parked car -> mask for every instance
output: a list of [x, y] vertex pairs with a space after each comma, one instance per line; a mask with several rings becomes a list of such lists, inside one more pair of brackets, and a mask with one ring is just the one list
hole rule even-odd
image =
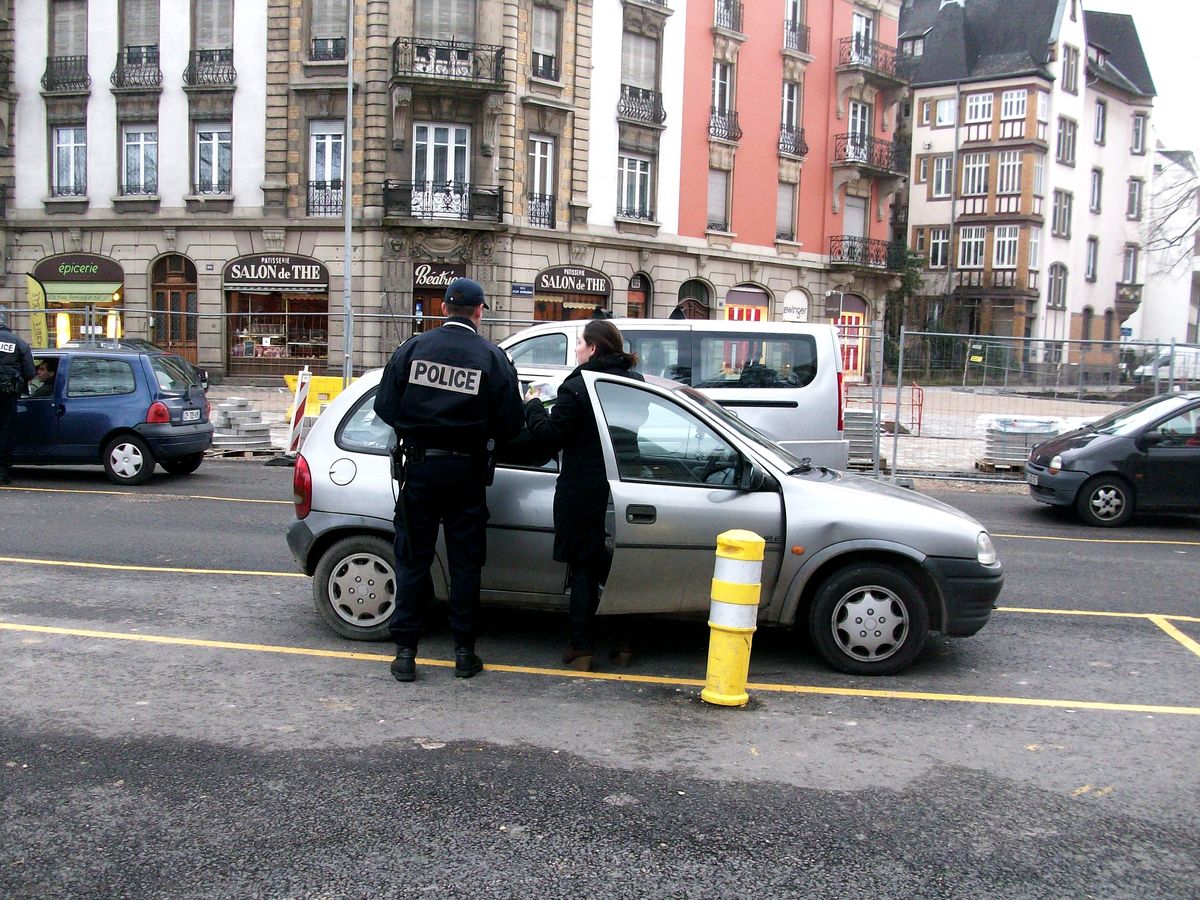
[[47, 362], [57, 373], [49, 387], [17, 400], [17, 423], [13, 465], [101, 464], [113, 484], [136, 485], [148, 482], [157, 463], [170, 474], [185, 475], [194, 472], [202, 463], [204, 451], [212, 445], [213, 426], [209, 420], [210, 406], [191, 368], [182, 357], [167, 353], [89, 346], [34, 351], [35, 363]]
[[[1002, 585], [1002, 568], [987, 530], [968, 515], [910, 490], [802, 462], [695, 389], [651, 376], [645, 384], [590, 372], [583, 377], [593, 400], [612, 493], [607, 529], [615, 558], [602, 597], [599, 613], [705, 614], [708, 610], [717, 534], [736, 527], [757, 532], [766, 540], [759, 619], [762, 624], [807, 628], [821, 656], [834, 667], [852, 674], [875, 675], [898, 673], [916, 658], [930, 630], [957, 637], [973, 634], [985, 625]], [[380, 374], [370, 371], [332, 402], [305, 441], [294, 472], [296, 517], [287, 530], [287, 542], [302, 571], [312, 576], [318, 615], [338, 634], [354, 640], [384, 640], [395, 603], [393, 507], [396, 488], [388, 466], [393, 433], [373, 412]], [[558, 463], [503, 456], [489, 493], [488, 553], [481, 584], [484, 601], [566, 610], [568, 593], [567, 567], [552, 560], [552, 504]], [[444, 544], [439, 543], [434, 575], [436, 596], [446, 598]]]
[[[62, 345], [67, 348], [81, 348], [92, 347], [100, 349], [127, 349], [143, 351], [154, 353], [170, 353], [144, 339], [126, 337], [117, 339], [74, 340]], [[207, 370], [199, 367], [182, 357], [177, 357], [186, 367], [192, 371], [197, 381], [206, 392], [209, 388], [209, 378]]]
[[1133, 370], [1133, 380], [1139, 384], [1147, 381], [1166, 382], [1173, 378], [1175, 383], [1186, 385], [1190, 383], [1200, 382], [1200, 347], [1176, 346], [1173, 352], [1167, 349]]
[[1135, 512], [1171, 512], [1200, 513], [1200, 392], [1166, 394], [1127, 406], [1101, 419], [1032, 447], [1026, 469], [1030, 495], [1039, 502], [1074, 508], [1084, 523], [1097, 526], [1117, 526], [1125, 524]]
[[[842, 351], [836, 328], [829, 324], [655, 319], [613, 319], [625, 339], [626, 349], [639, 355], [637, 371], [689, 385], [724, 406], [798, 457], [808, 457], [815, 463], [845, 470], [850, 447], [844, 433], [844, 395]], [[518, 331], [499, 343], [519, 366], [574, 365], [574, 348], [587, 320], [546, 322]]]

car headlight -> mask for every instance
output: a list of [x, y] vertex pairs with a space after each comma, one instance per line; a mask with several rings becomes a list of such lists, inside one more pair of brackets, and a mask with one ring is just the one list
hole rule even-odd
[[977, 559], [980, 564], [987, 566], [995, 565], [998, 558], [993, 542], [987, 532], [980, 532], [977, 537], [976, 541], [977, 549]]
[[1057, 474], [1063, 467], [1063, 460], [1061, 455], [1056, 455], [1049, 461], [1048, 469], [1051, 474]]

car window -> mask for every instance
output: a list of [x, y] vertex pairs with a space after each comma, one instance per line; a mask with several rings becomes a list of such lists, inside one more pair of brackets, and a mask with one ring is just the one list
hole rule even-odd
[[51, 356], [34, 356], [35, 377], [27, 383], [25, 397], [29, 399], [41, 399], [50, 400], [54, 396], [57, 373], [60, 363], [59, 358]]
[[567, 361], [567, 336], [561, 333], [554, 333], [530, 338], [509, 347], [508, 352], [515, 365], [564, 365]]
[[160, 389], [164, 391], [176, 393], [185, 393], [193, 383], [192, 375], [181, 366], [182, 360], [163, 356], [151, 356], [150, 361]]
[[698, 363], [699, 371], [693, 381], [693, 386], [703, 388], [801, 388], [811, 383], [817, 374], [817, 342], [812, 335], [722, 334], [702, 334], [699, 339]]
[[636, 370], [642, 374], [665, 378], [685, 384], [691, 384], [691, 364], [687, 352], [689, 335], [685, 332], [650, 332], [630, 329], [623, 334], [625, 352], [636, 353], [639, 358]]
[[1163, 415], [1172, 412], [1172, 407], [1177, 407], [1187, 402], [1177, 397], [1163, 396], [1148, 399], [1134, 405], [1122, 408], [1092, 423], [1086, 427], [1103, 434], [1129, 434], [1138, 433]]
[[90, 357], [75, 357], [70, 361], [67, 397], [108, 396], [135, 393], [136, 383], [131, 363], [125, 360]]
[[596, 391], [616, 456], [618, 471], [622, 481], [645, 481], [687, 485], [736, 485], [740, 466], [740, 454], [707, 425], [673, 402], [636, 387], [612, 382], [598, 382]]
[[1161, 444], [1165, 446], [1179, 446], [1200, 447], [1200, 409], [1191, 409], [1173, 417], [1153, 428], [1152, 431], [1162, 436]]
[[377, 415], [374, 409], [374, 403], [377, 391], [373, 390], [364, 395], [343, 419], [335, 436], [335, 442], [340, 449], [380, 455], [386, 455], [395, 444], [395, 434], [393, 429]]

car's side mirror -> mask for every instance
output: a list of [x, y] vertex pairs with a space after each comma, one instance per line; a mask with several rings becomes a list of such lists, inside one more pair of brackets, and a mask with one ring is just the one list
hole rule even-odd
[[755, 492], [762, 489], [766, 482], [766, 474], [749, 460], [743, 460], [738, 481], [738, 488], [744, 492]]
[[206, 369], [197, 368], [196, 372], [200, 386], [206, 391], [209, 389], [209, 377]]
[[1145, 448], [1158, 445], [1164, 442], [1166, 436], [1160, 432], [1154, 431], [1147, 431], [1140, 436], [1137, 442], [1141, 448]]

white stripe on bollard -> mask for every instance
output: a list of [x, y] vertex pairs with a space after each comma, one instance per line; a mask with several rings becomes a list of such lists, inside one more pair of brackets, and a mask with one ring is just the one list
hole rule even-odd
[[755, 605], [729, 603], [713, 600], [710, 605], [709, 622], [710, 626], [715, 626], [743, 630], [752, 630], [756, 628], [759, 607]]
[[713, 580], [742, 584], [758, 584], [761, 576], [762, 561], [725, 558], [718, 556], [715, 561]]

